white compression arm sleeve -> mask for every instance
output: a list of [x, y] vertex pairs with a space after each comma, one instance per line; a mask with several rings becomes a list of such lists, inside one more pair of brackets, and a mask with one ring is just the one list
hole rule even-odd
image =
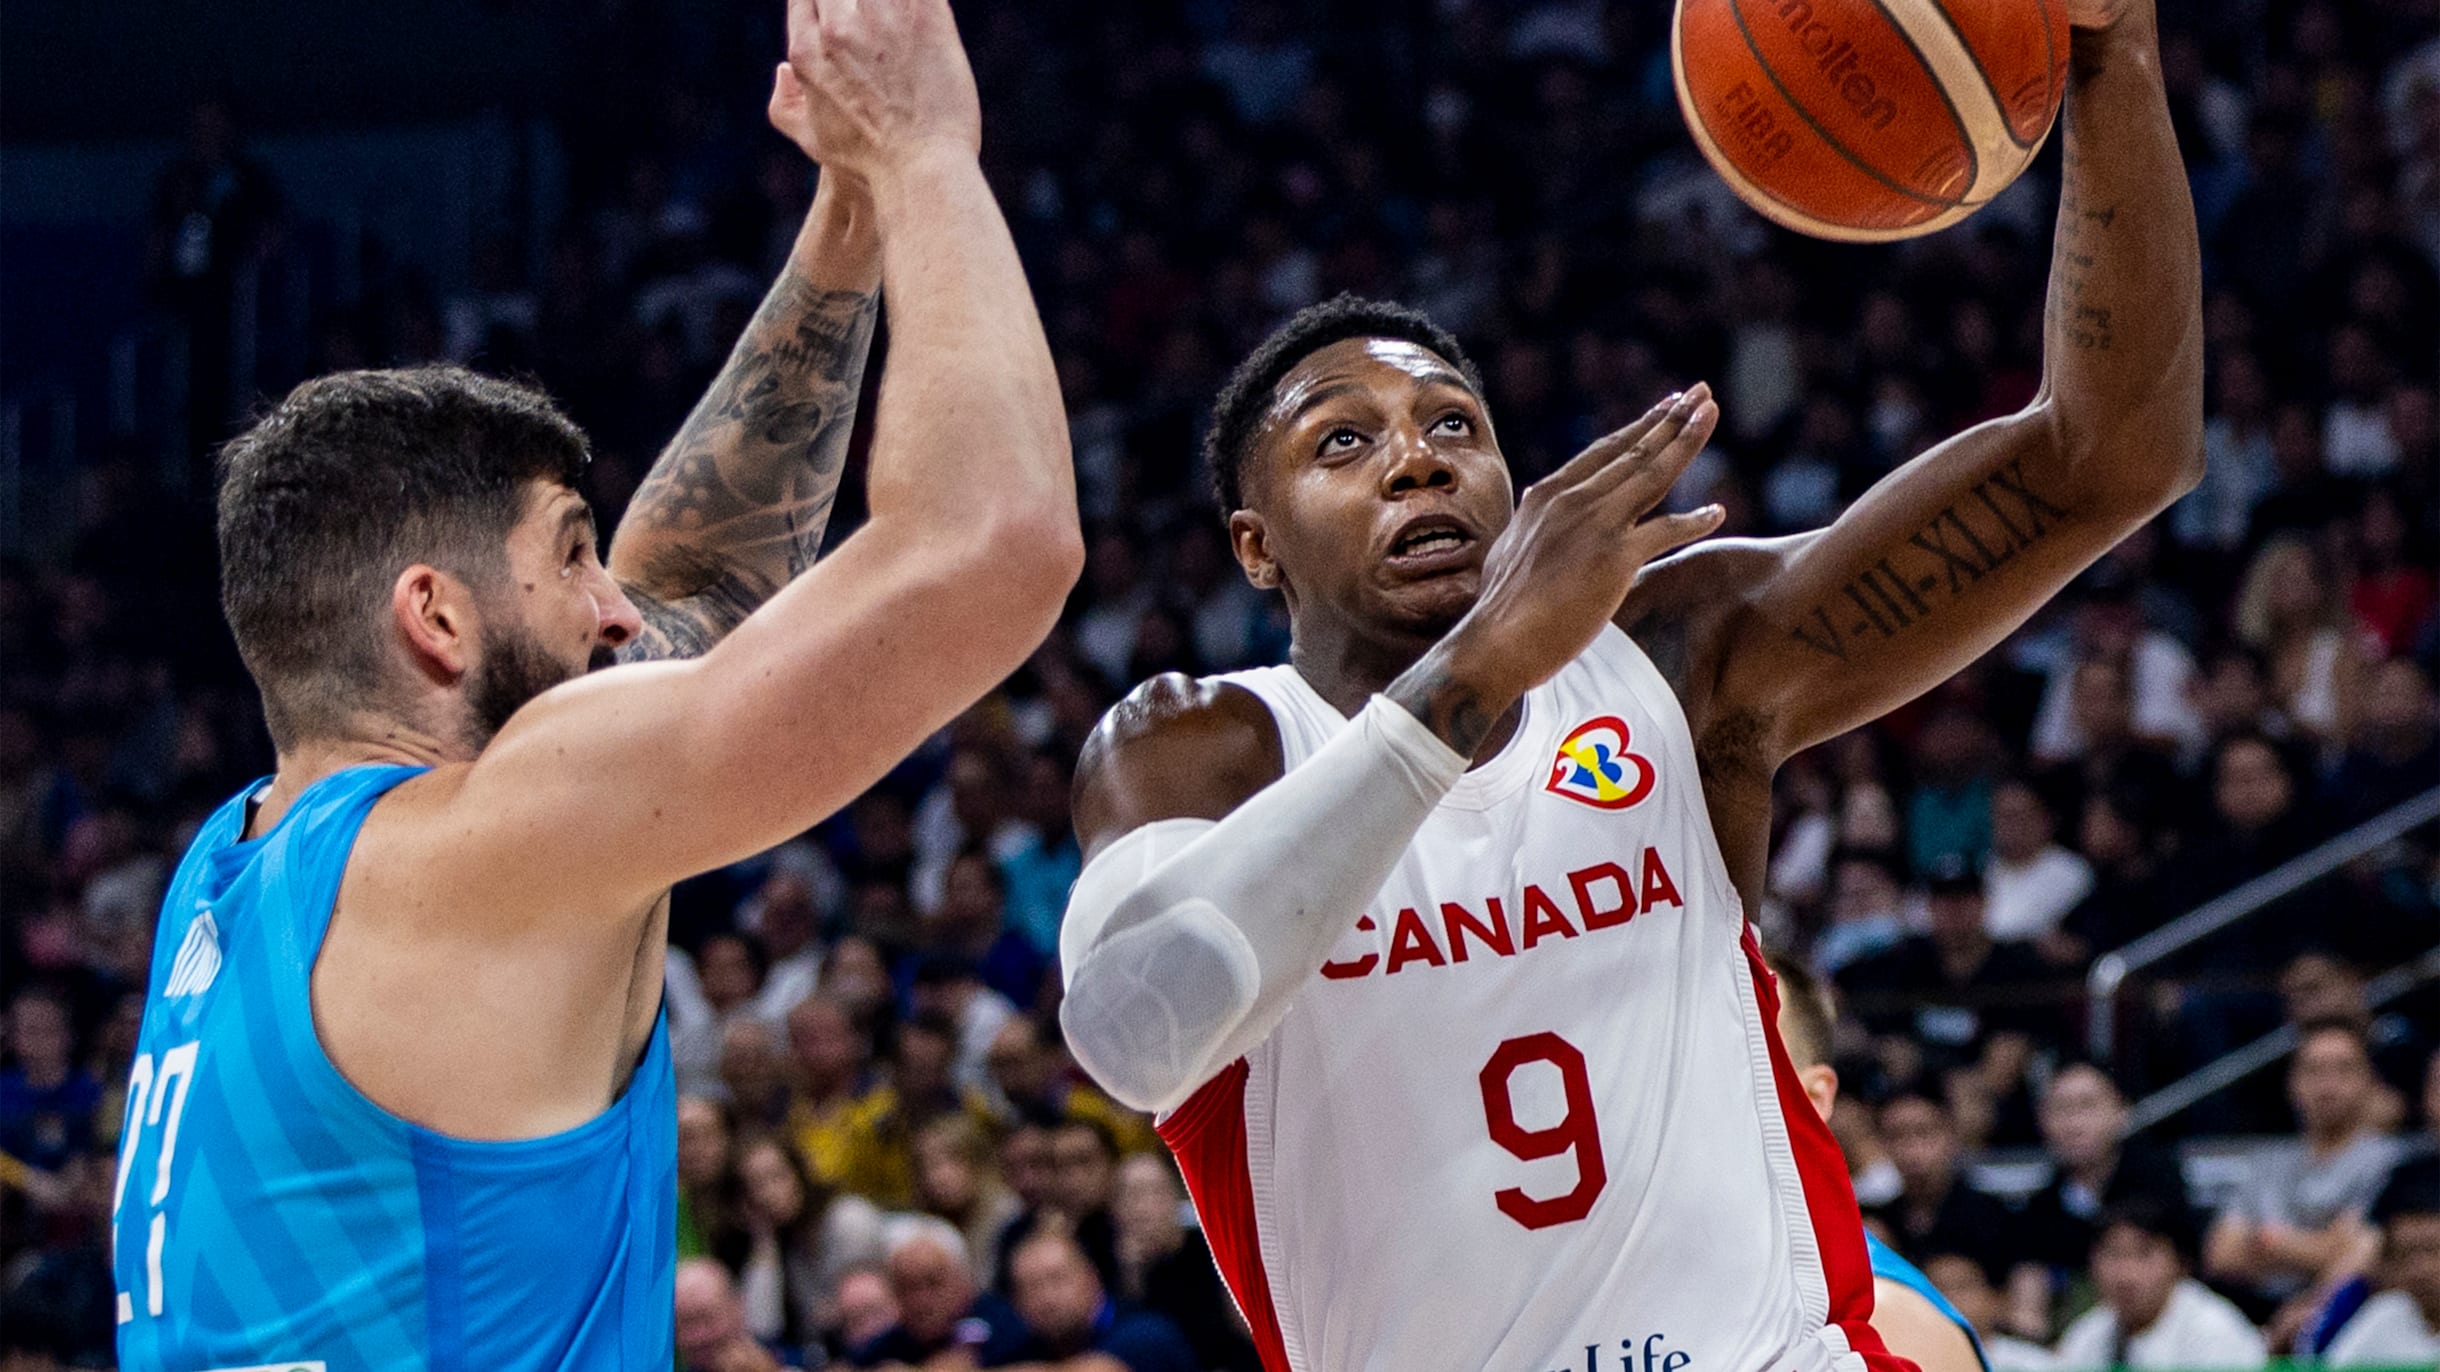
[[1060, 937], [1067, 989], [1060, 1020], [1077, 1059], [1111, 1095], [1140, 1111], [1172, 1110], [1215, 1070], [1262, 1042], [1377, 892], [1438, 802], [1464, 773], [1468, 762], [1395, 702], [1377, 696], [1334, 739], [1220, 821], [1169, 819], [1133, 829], [1095, 856], [1076, 882]]

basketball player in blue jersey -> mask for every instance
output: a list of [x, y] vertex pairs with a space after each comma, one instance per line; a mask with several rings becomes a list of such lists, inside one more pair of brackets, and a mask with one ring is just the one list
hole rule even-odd
[[[1064, 420], [1051, 360], [1007, 230], [979, 172], [977, 98], [946, 0], [794, 0], [771, 117], [829, 172], [794, 259], [721, 377], [639, 491], [606, 569], [577, 482], [585, 440], [539, 394], [449, 369], [336, 375], [301, 386], [226, 452], [219, 518], [225, 612], [265, 704], [279, 766], [208, 820], [165, 899], [122, 1135], [114, 1217], [120, 1353], [127, 1369], [667, 1369], [673, 1360], [674, 1086], [661, 1004], [667, 887], [795, 835], [860, 791], [1024, 660], [1053, 622], [1082, 562]], [[897, 339], [874, 426], [867, 525], [810, 568], [843, 456], [879, 286]]]
[[[1865, 1239], [1874, 1288], [1873, 1324], [1891, 1352], [1912, 1361], [1923, 1372], [1989, 1372], [1989, 1365], [1972, 1325], [1914, 1264], [1867, 1231]], [[1778, 1030], [1806, 1097], [1825, 1122], [1829, 1120], [1839, 1092], [1839, 1078], [1829, 1059], [1836, 1016], [1829, 993], [1804, 965], [1772, 953], [1766, 960], [1779, 985]]]

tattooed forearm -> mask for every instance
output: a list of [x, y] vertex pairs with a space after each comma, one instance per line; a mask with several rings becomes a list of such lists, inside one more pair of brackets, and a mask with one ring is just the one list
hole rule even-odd
[[643, 632], [618, 651], [621, 662], [677, 660], [699, 657], [736, 627], [778, 587], [762, 585], [741, 574], [721, 578], [694, 596], [673, 602], [663, 601], [646, 592], [630, 587], [627, 594], [639, 613]]
[[614, 544], [613, 567], [644, 615], [648, 631], [624, 651], [629, 659], [699, 653], [808, 566], [819, 550], [853, 428], [864, 366], [877, 316], [877, 290], [821, 289], [792, 266], [774, 287], [716, 380], [636, 491]]
[[1885, 641], [1939, 613], [1940, 608], [2044, 539], [2069, 517], [2068, 509], [2034, 489], [2024, 472], [2022, 459], [2013, 459], [1972, 486], [1965, 497], [1943, 508], [1901, 545], [1856, 572], [1829, 602], [1812, 606], [1807, 620], [1789, 630], [1794, 640], [1825, 657], [1844, 663], [1856, 649], [1876, 639]]
[[2118, 217], [2117, 205], [2090, 203], [2084, 184], [2080, 140], [2069, 138], [2063, 151], [2064, 174], [2055, 237], [2048, 328], [2054, 339], [2082, 352], [2108, 352], [2113, 345], [2112, 308], [2107, 290], [2095, 281], [2100, 241]]
[[1459, 754], [1471, 758], [1490, 732], [1500, 712], [1489, 707], [1475, 686], [1454, 677], [1435, 654], [1429, 654], [1391, 683], [1385, 693]]

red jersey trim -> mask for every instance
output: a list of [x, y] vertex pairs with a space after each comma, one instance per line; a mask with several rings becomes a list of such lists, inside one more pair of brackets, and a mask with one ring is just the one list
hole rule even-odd
[[[1247, 1322], [1265, 1372], [1289, 1372], [1290, 1366], [1261, 1254], [1248, 1160], [1244, 1093], [1251, 1069], [1242, 1057], [1225, 1067], [1155, 1127], [1177, 1160], [1218, 1269]], [[1862, 1240], [1859, 1221], [1856, 1241], [1860, 1257]]]
[[1874, 1287], [1861, 1217], [1841, 1149], [1802, 1088], [1777, 1029], [1779, 1006], [1775, 976], [1767, 969], [1750, 923], [1743, 932], [1742, 943], [1756, 989], [1779, 1106], [1799, 1175], [1828, 1290], [1830, 1323], [1838, 1327], [1871, 1372], [1920, 1372], [1915, 1363], [1890, 1352], [1870, 1322], [1874, 1304]]

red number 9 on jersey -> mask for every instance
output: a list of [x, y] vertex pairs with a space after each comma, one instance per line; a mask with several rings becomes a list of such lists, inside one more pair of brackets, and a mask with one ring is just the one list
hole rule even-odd
[[[1578, 1049], [1556, 1033], [1546, 1031], [1503, 1041], [1478, 1075], [1491, 1139], [1523, 1161], [1537, 1161], [1573, 1151], [1579, 1175], [1575, 1186], [1564, 1194], [1538, 1200], [1513, 1187], [1501, 1189], [1493, 1196], [1500, 1210], [1524, 1228], [1539, 1229], [1584, 1219], [1606, 1182], [1606, 1170], [1585, 1061]], [[1509, 1082], [1518, 1067], [1535, 1062], [1548, 1062], [1560, 1072], [1567, 1109], [1561, 1120], [1543, 1129], [1524, 1129], [1515, 1117]]]

